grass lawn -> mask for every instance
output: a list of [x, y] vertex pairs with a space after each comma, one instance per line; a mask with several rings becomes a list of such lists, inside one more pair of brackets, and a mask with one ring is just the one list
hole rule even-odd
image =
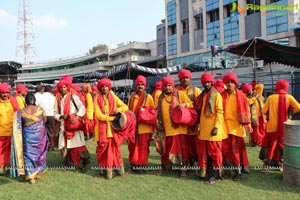
[[[280, 172], [274, 171], [266, 173], [262, 173], [256, 168], [262, 164], [258, 158], [259, 147], [247, 147], [250, 163], [251, 174], [242, 176], [241, 182], [234, 182], [231, 178], [221, 181], [214, 185], [205, 185], [202, 180], [198, 179], [194, 172], [188, 172], [188, 179], [179, 179], [177, 172], [169, 172], [163, 176], [158, 176], [154, 174], [158, 171], [148, 171], [147, 174], [125, 174], [125, 178], [116, 177], [108, 181], [104, 177], [96, 178], [92, 176], [97, 172], [90, 169], [97, 164], [95, 153], [95, 142], [88, 140], [87, 145], [90, 151], [92, 159], [86, 174], [82, 174], [77, 170], [72, 170], [64, 172], [57, 169], [50, 170], [40, 179], [33, 185], [24, 182], [22, 177], [18, 179], [10, 179], [9, 175], [0, 177], [0, 199], [7, 199], [11, 200], [18, 199], [114, 199], [209, 199], [213, 200], [218, 199], [273, 199], [300, 199], [300, 187], [289, 186], [282, 181], [283, 176]], [[47, 161], [48, 166], [60, 166], [60, 155], [58, 150], [48, 152]], [[160, 165], [160, 157], [155, 151], [154, 143], [152, 143], [150, 148], [149, 165], [156, 166]], [[122, 148], [126, 170], [129, 166], [127, 145], [123, 144]]]

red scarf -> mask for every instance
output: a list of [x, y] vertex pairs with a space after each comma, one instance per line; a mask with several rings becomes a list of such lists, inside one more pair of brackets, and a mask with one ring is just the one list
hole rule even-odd
[[138, 112], [140, 108], [144, 103], [145, 105], [145, 100], [147, 93], [146, 95], [144, 91], [141, 96], [139, 96], [139, 99], [137, 104], [134, 110], [134, 101], [135, 95], [138, 95], [136, 92], [135, 94], [131, 96], [129, 103], [129, 110], [133, 111], [137, 117], [138, 113]]
[[[247, 125], [247, 124], [251, 123], [251, 115], [249, 110], [249, 106], [248, 103], [247, 98], [244, 93], [243, 94], [240, 90], [236, 89], [237, 103], [237, 107], [238, 117], [239, 123], [243, 125]], [[226, 105], [226, 101], [228, 96], [228, 92], [226, 90], [221, 93], [221, 94], [223, 98], [223, 108], [225, 111]]]
[[[214, 108], [216, 100], [216, 95], [217, 91], [216, 89], [212, 87], [206, 94], [206, 102], [204, 108], [204, 112], [205, 116], [213, 116], [215, 112]], [[195, 109], [201, 113], [203, 104], [203, 102], [205, 91], [203, 91], [199, 96], [196, 103], [195, 108]]]
[[8, 96], [12, 106], [14, 110], [15, 111], [19, 110], [19, 106], [17, 101], [15, 97], [13, 97], [10, 93]]
[[[99, 124], [99, 141], [104, 142], [108, 141], [107, 140], [106, 133], [107, 135], [107, 123], [106, 121], [102, 121], [98, 120]], [[115, 103], [114, 98], [110, 90], [107, 96], [109, 107], [109, 113], [105, 114], [109, 116], [114, 110], [115, 108]], [[97, 102], [100, 109], [103, 114], [105, 113], [105, 102], [103, 98], [103, 95], [99, 94], [101, 95], [98, 95]], [[112, 133], [115, 130], [111, 128]]]
[[288, 107], [286, 107], [286, 96], [287, 92], [282, 90], [278, 91], [275, 93], [279, 95], [278, 108], [277, 112], [278, 112], [278, 130], [278, 138], [283, 138], [284, 132], [284, 122], [288, 120]]
[[[179, 103], [178, 91], [175, 88], [172, 94], [172, 98], [170, 104], [169, 111], [172, 124], [172, 125], [175, 129], [178, 128], [178, 124], [174, 123], [171, 116], [172, 116], [173, 110], [173, 109], [177, 107]], [[164, 97], [164, 93], [163, 91], [159, 98], [158, 107], [159, 111], [158, 113], [159, 121], [163, 123], [162, 124], [164, 128], [165, 129], [163, 121], [163, 114], [162, 101]]]

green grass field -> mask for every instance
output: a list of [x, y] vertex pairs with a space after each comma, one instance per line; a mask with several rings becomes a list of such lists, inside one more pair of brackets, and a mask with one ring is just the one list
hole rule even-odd
[[[266, 173], [262, 173], [256, 168], [262, 164], [258, 158], [259, 147], [247, 147], [250, 163], [251, 174], [243, 176], [241, 182], [234, 182], [231, 178], [221, 181], [214, 185], [205, 185], [203, 181], [197, 178], [194, 172], [188, 172], [188, 179], [180, 179], [177, 172], [169, 172], [162, 176], [157, 176], [155, 170], [149, 171], [145, 174], [125, 174], [124, 178], [117, 176], [111, 180], [107, 180], [103, 177], [97, 178], [92, 177], [97, 172], [90, 169], [97, 164], [95, 153], [95, 142], [88, 140], [87, 145], [90, 151], [92, 158], [91, 162], [88, 167], [88, 171], [85, 175], [76, 170], [64, 172], [58, 169], [49, 170], [46, 174], [33, 185], [26, 183], [22, 177], [18, 179], [10, 179], [9, 175], [0, 177], [0, 199], [7, 199], [11, 200], [18, 199], [208, 199], [212, 200], [217, 199], [281, 199], [300, 199], [300, 187], [289, 186], [282, 181], [283, 176], [280, 172], [274, 171]], [[48, 152], [47, 161], [48, 166], [56, 167], [60, 165], [60, 155], [58, 150]], [[149, 165], [156, 166], [160, 164], [160, 156], [155, 152], [154, 143], [152, 143], [150, 148]], [[127, 145], [123, 143], [122, 148], [126, 170], [129, 166]]]

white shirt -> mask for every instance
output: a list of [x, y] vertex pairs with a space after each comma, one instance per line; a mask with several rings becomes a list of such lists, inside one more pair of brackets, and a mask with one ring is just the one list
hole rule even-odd
[[36, 101], [37, 104], [43, 108], [46, 113], [46, 116], [54, 116], [54, 112], [55, 98], [50, 92], [45, 92], [40, 96], [39, 101]]
[[36, 105], [39, 106], [41, 105], [39, 104], [41, 100], [42, 94], [43, 93], [38, 92], [34, 94], [36, 101]]

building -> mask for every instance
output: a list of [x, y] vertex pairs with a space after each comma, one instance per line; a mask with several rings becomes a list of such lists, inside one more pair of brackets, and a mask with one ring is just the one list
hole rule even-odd
[[[240, 63], [236, 61], [241, 57], [220, 50], [231, 45], [240, 43], [255, 37], [260, 37], [266, 40], [280, 44], [289, 46], [300, 47], [300, 20], [299, 18], [300, 0], [199, 0], [165, 0], [166, 19], [164, 23], [166, 35], [166, 50], [167, 66], [182, 65], [194, 72], [212, 70], [217, 77], [222, 77], [227, 70], [226, 69], [239, 68], [235, 70], [239, 75], [242, 78], [240, 82], [248, 82], [254, 80], [253, 70], [258, 65], [260, 71], [265, 74], [258, 77], [260, 82], [266, 83], [265, 80], [271, 80], [270, 76], [265, 75], [270, 74], [269, 67], [264, 65], [263, 61], [253, 61], [253, 58], [243, 58]], [[286, 74], [286, 77], [292, 84], [294, 75], [291, 77], [290, 67], [274, 65], [273, 74]], [[281, 76], [274, 75], [271, 84], [265, 88], [271, 90], [272, 86]], [[194, 77], [199, 86], [199, 79], [200, 74]], [[212, 50], [218, 52], [216, 56], [212, 57]]]
[[23, 65], [22, 68], [18, 69], [18, 73], [16, 83], [33, 84], [38, 84], [42, 83], [53, 84], [57, 80], [64, 75], [72, 75], [75, 83], [91, 82], [95, 81], [92, 76], [88, 76], [89, 73], [98, 72], [105, 72], [121, 65], [126, 65], [132, 62], [139, 64], [144, 64], [148, 67], [164, 67], [165, 63], [165, 56], [157, 56], [156, 41], [144, 42], [137, 42], [133, 41], [131, 42], [126, 42], [119, 44], [117, 48], [113, 49], [111, 48], [98, 52], [94, 54], [62, 59], [47, 62], [35, 63], [31, 63], [27, 65]]

